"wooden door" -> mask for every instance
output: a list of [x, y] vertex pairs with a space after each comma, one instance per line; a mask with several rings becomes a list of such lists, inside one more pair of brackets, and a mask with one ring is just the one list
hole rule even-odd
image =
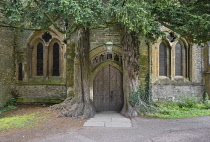
[[94, 105], [97, 111], [119, 111], [122, 109], [123, 105], [123, 85], [122, 74], [119, 70], [114, 67], [110, 65], [108, 65], [99, 71], [95, 77], [93, 84], [93, 96]]

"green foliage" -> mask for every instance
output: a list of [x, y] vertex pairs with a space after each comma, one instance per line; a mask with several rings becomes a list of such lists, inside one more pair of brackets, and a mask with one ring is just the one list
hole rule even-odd
[[157, 18], [156, 20], [160, 22], [163, 25], [178, 33], [187, 38], [193, 42], [198, 43], [204, 43], [210, 40], [208, 36], [205, 36], [210, 34], [210, 5], [209, 0], [185, 0], [187, 1], [181, 0], [169, 0], [169, 1], [165, 3], [157, 2], [153, 5], [152, 11], [154, 11], [151, 13], [157, 13], [159, 14], [155, 17]]
[[210, 102], [208, 94], [205, 94], [204, 102], [203, 103], [206, 109], [210, 109]]
[[17, 108], [17, 104], [15, 99], [14, 98], [10, 98], [8, 102], [2, 107], [0, 107], [0, 114], [1, 114], [6, 111], [10, 110], [15, 109]]
[[149, 75], [148, 73], [145, 79], [145, 86], [139, 86], [138, 90], [136, 92], [132, 92], [134, 93], [128, 97], [131, 97], [129, 98], [131, 102], [131, 105], [134, 106], [140, 106], [142, 102], [140, 101], [142, 101], [148, 105], [150, 105], [152, 102], [150, 88], [150, 80]]
[[132, 106], [137, 108], [137, 112], [138, 110], [140, 113], [147, 114], [145, 113], [150, 112], [155, 110], [157, 109], [153, 106], [152, 101], [152, 99], [150, 98], [152, 98], [150, 90], [150, 80], [149, 75], [148, 73], [145, 79], [145, 85], [143, 86], [139, 86], [138, 90], [134, 92], [129, 96], [130, 102]]
[[163, 108], [158, 110], [160, 111], [157, 113], [148, 113], [147, 116], [155, 117], [164, 118], [168, 118], [172, 119], [191, 117], [202, 116], [206, 116], [210, 115], [210, 110], [208, 109], [191, 108], [179, 109], [171, 109]]
[[194, 97], [187, 97], [189, 98], [183, 97], [180, 101], [176, 103], [174, 102], [169, 103], [165, 103], [157, 104], [156, 111], [155, 111], [152, 113], [147, 113], [146, 115], [148, 116], [164, 118], [183, 118], [188, 117], [203, 116], [210, 115], [210, 102], [209, 100], [199, 101]]
[[176, 104], [181, 108], [185, 108], [183, 107], [190, 108], [195, 107], [198, 102], [198, 99], [195, 97], [185, 97], [183, 96], [181, 100], [182, 101], [180, 101]]
[[10, 98], [8, 102], [7, 100], [6, 106], [17, 106], [17, 104], [15, 98]]
[[46, 0], [42, 1], [38, 0], [2, 0], [0, 3], [0, 26], [8, 26], [17, 28], [38, 30], [43, 29], [47, 30], [52, 24], [59, 32], [71, 34], [81, 27], [93, 28], [106, 27], [112, 24], [118, 24], [123, 28], [129, 32], [134, 31], [137, 33], [146, 35], [151, 38], [156, 39], [163, 34], [161, 31], [161, 25], [163, 25], [194, 42], [203, 43], [209, 41], [210, 23], [210, 5], [208, 0], [186, 0], [188, 1], [180, 0], [140, 0], [137, 1], [133, 0], [110, 0], [105, 3], [101, 0]]

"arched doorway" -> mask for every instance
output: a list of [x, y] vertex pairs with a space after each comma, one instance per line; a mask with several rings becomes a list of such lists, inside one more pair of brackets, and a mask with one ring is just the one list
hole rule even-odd
[[124, 101], [123, 96], [123, 78], [122, 74], [118, 69], [111, 65], [107, 65], [99, 71], [98, 72], [95, 77], [93, 83], [93, 100], [96, 111], [119, 111], [122, 109]]

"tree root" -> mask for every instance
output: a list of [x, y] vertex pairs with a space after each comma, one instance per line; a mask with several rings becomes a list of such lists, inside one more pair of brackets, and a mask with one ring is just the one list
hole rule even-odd
[[128, 118], [130, 118], [138, 116], [139, 112], [136, 110], [138, 109], [136, 109], [130, 105], [124, 105], [124, 106], [120, 113], [124, 116]]
[[66, 117], [75, 117], [85, 119], [89, 118], [94, 116], [96, 112], [92, 104], [83, 103], [79, 103], [73, 98], [67, 98], [65, 101], [59, 104], [58, 104], [51, 106], [50, 110], [55, 111], [57, 111], [59, 113], [59, 117], [65, 116]]
[[[124, 104], [123, 108], [120, 113], [126, 117], [127, 117], [129, 118], [138, 116], [140, 113], [146, 113], [144, 112], [149, 110], [149, 106], [144, 102], [145, 101], [139, 100], [139, 104], [133, 107], [130, 103]], [[143, 110], [145, 111], [142, 111]]]

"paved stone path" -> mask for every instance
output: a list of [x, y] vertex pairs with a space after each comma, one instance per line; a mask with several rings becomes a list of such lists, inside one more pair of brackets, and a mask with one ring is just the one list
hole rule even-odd
[[[179, 119], [169, 119], [149, 118], [145, 118], [137, 117], [131, 119], [133, 127], [118, 128], [96, 127], [83, 127], [76, 130], [71, 130], [71, 126], [68, 131], [51, 135], [47, 135], [46, 137], [41, 137], [33, 140], [27, 141], [30, 142], [210, 142], [210, 116], [206, 116], [204, 117], [198, 117]], [[115, 118], [121, 114], [107, 114], [110, 115], [114, 116], [109, 119]], [[6, 141], [0, 137], [0, 142], [16, 142], [18, 141]], [[111, 113], [109, 112], [102, 112], [102, 114], [97, 114], [95, 118], [99, 117], [105, 113]], [[23, 139], [23, 140], [17, 142], [27, 142]], [[100, 121], [103, 122], [105, 127], [105, 121]], [[11, 135], [8, 137], [12, 137], [15, 135]], [[112, 122], [111, 120], [108, 122]]]
[[99, 113], [98, 113], [92, 118], [91, 118], [84, 123], [84, 127], [122, 127], [120, 128], [125, 127], [132, 127], [132, 124], [130, 119], [123, 116], [119, 113], [112, 111], [104, 111]]

